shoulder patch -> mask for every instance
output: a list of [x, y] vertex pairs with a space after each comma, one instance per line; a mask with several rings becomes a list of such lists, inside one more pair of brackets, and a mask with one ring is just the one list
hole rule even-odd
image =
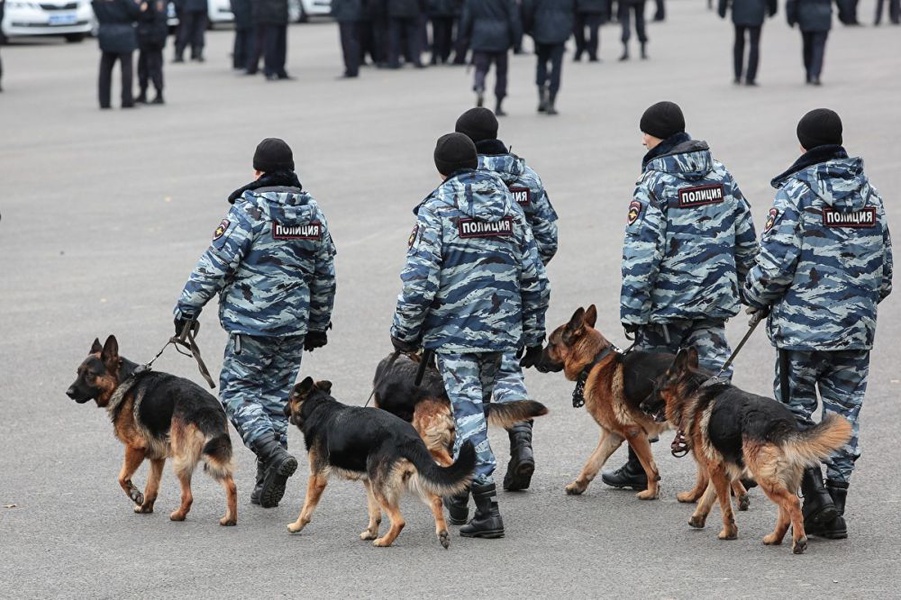
[[280, 224], [276, 222], [272, 222], [272, 238], [278, 240], [313, 240], [318, 241], [322, 239], [323, 230], [321, 222], [315, 221], [304, 225], [294, 226], [288, 226]]
[[213, 238], [214, 241], [222, 237], [226, 232], [230, 226], [230, 221], [227, 219], [223, 219], [214, 231]]
[[627, 223], [629, 226], [635, 223], [641, 215], [642, 209], [642, 204], [637, 200], [632, 200], [629, 206], [628, 212]]
[[721, 184], [712, 184], [700, 186], [683, 188], [678, 190], [678, 208], [691, 208], [699, 206], [722, 203], [724, 200], [724, 186]]
[[459, 238], [483, 238], [508, 237], [512, 235], [513, 231], [513, 217], [505, 217], [496, 222], [488, 222], [480, 221], [470, 218], [463, 218], [459, 219], [457, 225]]
[[822, 222], [825, 227], [838, 228], [866, 228], [875, 227], [877, 223], [877, 215], [876, 208], [872, 207], [864, 208], [856, 211], [846, 212], [841, 212], [829, 207], [824, 207], [822, 211]]
[[769, 231], [774, 225], [780, 214], [779, 210], [774, 207], [769, 209], [767, 219], [764, 228], [764, 232]]
[[419, 224], [417, 223], [412, 230], [408, 239], [408, 248], [412, 248], [416, 240], [419, 229]]
[[512, 186], [508, 189], [513, 195], [517, 203], [521, 206], [528, 206], [531, 201], [531, 192], [529, 188], [525, 187], [516, 186]]

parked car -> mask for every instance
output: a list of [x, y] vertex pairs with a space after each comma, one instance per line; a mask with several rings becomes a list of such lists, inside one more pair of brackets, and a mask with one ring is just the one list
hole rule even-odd
[[289, 0], [288, 4], [289, 8], [289, 20], [292, 22], [307, 22], [310, 17], [325, 16], [330, 15], [331, 9], [331, 0]]
[[8, 37], [41, 36], [63, 36], [68, 42], [79, 42], [92, 32], [95, 22], [90, 0], [6, 0], [2, 28], [3, 33]]

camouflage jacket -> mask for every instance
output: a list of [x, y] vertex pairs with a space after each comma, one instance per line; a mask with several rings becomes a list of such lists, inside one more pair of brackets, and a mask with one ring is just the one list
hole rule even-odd
[[621, 321], [624, 326], [667, 323], [684, 320], [727, 319], [740, 310], [740, 285], [753, 263], [758, 247], [749, 205], [732, 177], [722, 164], [713, 159], [705, 142], [692, 140], [684, 133], [680, 137], [670, 138], [649, 154], [629, 207], [623, 250], [621, 300]]
[[408, 342], [421, 342], [423, 347], [446, 353], [507, 352], [541, 343], [545, 333], [545, 315], [550, 293], [544, 268], [538, 256], [536, 244], [522, 213], [502, 180], [488, 171], [463, 170], [453, 174], [426, 198], [414, 211], [418, 219], [411, 237], [405, 266], [401, 274], [402, 285], [390, 335]]
[[315, 200], [306, 192], [294, 187], [262, 187], [257, 189], [244, 191], [216, 230], [211, 245], [202, 256], [183, 289], [175, 310], [176, 316], [196, 317], [214, 294], [219, 293], [219, 316], [223, 328], [229, 332], [260, 336], [280, 336], [303, 335], [310, 331], [323, 331], [329, 326], [336, 288], [334, 264], [335, 249], [326, 220]]
[[863, 160], [849, 157], [840, 146], [823, 146], [806, 153], [789, 171], [772, 181], [778, 190], [761, 237], [761, 252], [745, 283], [745, 294], [749, 303], [757, 308], [772, 307], [768, 319], [768, 334], [774, 346], [784, 349], [833, 351], [871, 349], [874, 340], [878, 303], [891, 293], [893, 265], [890, 236], [882, 200], [863, 172]]
[[546, 266], [557, 252], [558, 240], [557, 216], [539, 176], [535, 171], [526, 165], [523, 159], [511, 153], [479, 155], [479, 168], [496, 173], [505, 183], [522, 209], [530, 226], [538, 248], [539, 257]]

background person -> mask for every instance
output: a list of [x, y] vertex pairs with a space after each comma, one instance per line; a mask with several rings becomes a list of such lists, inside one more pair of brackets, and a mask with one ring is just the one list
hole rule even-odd
[[111, 108], [112, 71], [116, 62], [119, 62], [122, 80], [121, 97], [121, 108], [134, 108], [133, 87], [133, 53], [137, 48], [137, 36], [134, 24], [140, 14], [140, 6], [133, 0], [92, 0], [92, 6], [98, 22], [98, 41], [101, 52], [98, 86], [99, 105], [102, 110]]
[[[509, 51], [515, 48], [516, 40], [520, 39], [522, 28], [519, 10], [512, 0], [466, 0], [463, 10], [462, 22], [457, 36], [467, 43], [472, 52], [472, 62], [475, 67], [473, 90], [476, 94], [476, 106], [483, 107], [487, 73], [493, 63], [495, 67], [495, 114], [502, 117], [506, 114], [502, 108], [502, 103], [507, 94], [507, 75], [509, 60]], [[458, 49], [457, 58], [461, 56]]]
[[551, 115], [558, 114], [555, 105], [561, 82], [563, 57], [566, 42], [572, 34], [574, 25], [575, 0], [522, 0], [523, 30], [533, 38], [537, 60], [536, 69], [536, 83], [538, 87], [539, 99], [538, 111]]
[[[719, 0], [718, 7], [718, 13], [722, 19], [726, 17], [727, 9], [731, 7], [731, 15], [735, 31], [735, 39], [733, 48], [734, 84], [740, 84], [744, 81], [747, 86], [755, 86], [759, 59], [759, 44], [762, 27], [766, 14], [770, 17], [775, 16], [777, 9], [777, 0]], [[745, 68], [744, 50], [746, 33], [749, 47], [748, 53], [747, 68]]]
[[167, 13], [165, 0], [145, 0], [141, 5], [141, 13], [138, 21], [137, 32], [139, 50], [138, 67], [139, 94], [134, 101], [147, 104], [147, 90], [151, 81], [155, 90], [155, 96], [151, 103], [156, 104], [163, 104], [163, 50], [168, 36]]

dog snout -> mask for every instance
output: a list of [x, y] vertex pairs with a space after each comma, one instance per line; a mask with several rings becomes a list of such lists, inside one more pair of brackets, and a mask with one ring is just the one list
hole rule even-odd
[[77, 393], [75, 389], [74, 385], [68, 388], [65, 393], [69, 398], [74, 399], [72, 400], [77, 399]]

